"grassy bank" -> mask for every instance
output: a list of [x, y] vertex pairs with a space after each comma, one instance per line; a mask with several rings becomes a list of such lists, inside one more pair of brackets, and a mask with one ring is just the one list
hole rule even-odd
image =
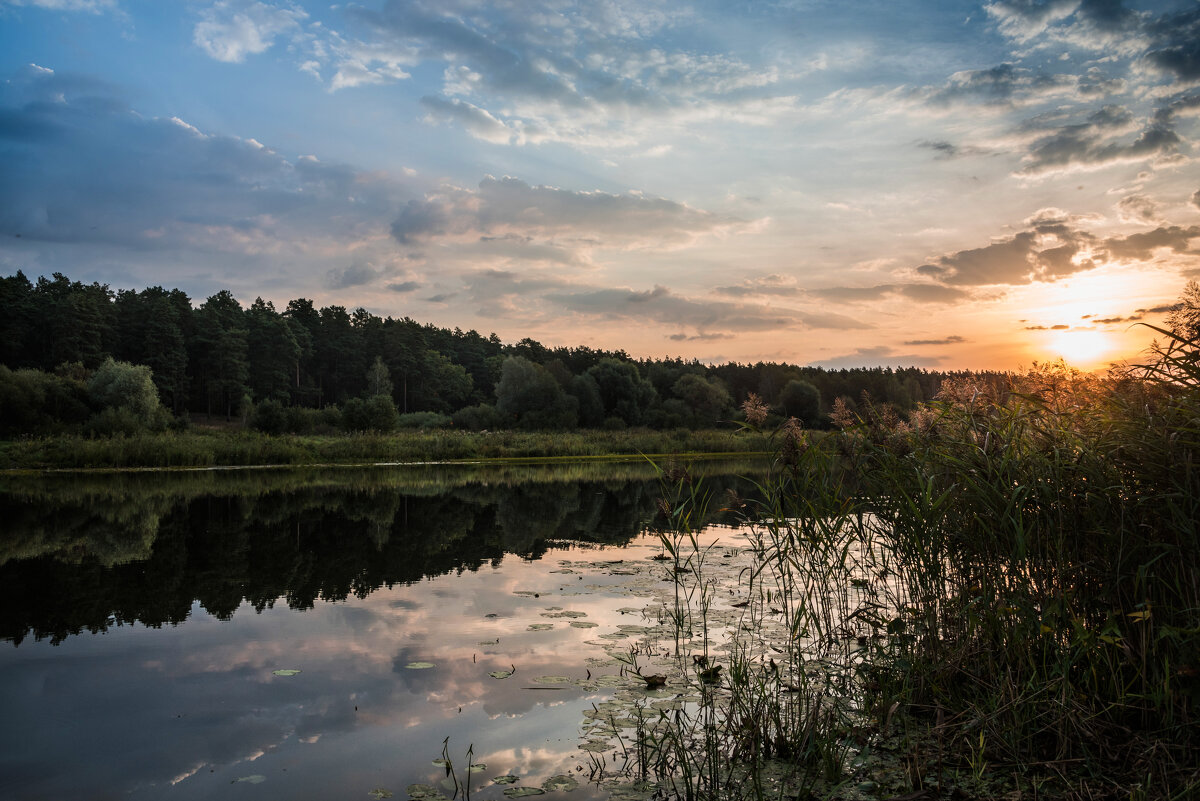
[[440, 430], [383, 434], [355, 434], [336, 436], [270, 435], [251, 431], [197, 430], [91, 438], [68, 436], [0, 442], [0, 469], [174, 468], [187, 467], [332, 464], [499, 459], [597, 458], [646, 454], [740, 454], [766, 451], [770, 447], [766, 436], [733, 434], [728, 431], [650, 430], [547, 432], [473, 432]]
[[[696, 509], [715, 502], [691, 476], [668, 476], [678, 531], [664, 546], [674, 555], [682, 673], [693, 677], [697, 707], [646, 718], [638, 730], [641, 767], [682, 799], [805, 798], [973, 798], [1178, 799], [1200, 797], [1200, 368], [1191, 353], [1171, 347], [1140, 372], [1104, 380], [1055, 368], [1034, 370], [1003, 392], [967, 383], [954, 384], [909, 420], [868, 404], [861, 419], [839, 414], [844, 432], [815, 441], [794, 427], [779, 432], [775, 474], [764, 484], [767, 501], [744, 508], [756, 565], [742, 574], [740, 622], [724, 637], [709, 632], [712, 612], [719, 605], [688, 522]], [[724, 668], [718, 685], [698, 668], [719, 662]]]

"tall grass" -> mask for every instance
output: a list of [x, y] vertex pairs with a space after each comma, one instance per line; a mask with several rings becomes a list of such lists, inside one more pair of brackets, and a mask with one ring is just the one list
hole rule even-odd
[[181, 467], [328, 464], [489, 459], [564, 458], [691, 452], [707, 454], [761, 452], [767, 447], [766, 438], [732, 437], [729, 431], [650, 430], [550, 432], [475, 432], [444, 430], [351, 434], [332, 436], [306, 435], [269, 435], [251, 430], [194, 430], [99, 437], [61, 436], [0, 442], [0, 469]]
[[[1196, 346], [1167, 336], [1147, 363], [1103, 379], [1055, 365], [1036, 367], [1002, 390], [964, 382], [946, 385], [937, 399], [903, 420], [887, 407], [864, 403], [862, 417], [838, 414], [845, 430], [838, 436], [811, 439], [792, 422], [776, 434], [777, 466], [745, 517], [756, 562], [741, 578], [751, 602], [723, 646], [731, 662], [724, 691], [708, 695], [655, 743], [682, 743], [656, 768], [674, 767], [673, 787], [688, 799], [839, 795], [852, 787], [859, 793], [1082, 798], [1182, 798], [1200, 794], [1200, 377]], [[668, 483], [678, 560], [690, 541], [688, 504], [704, 499], [703, 489], [679, 476]], [[677, 619], [690, 621], [705, 592], [702, 570], [678, 572]]]

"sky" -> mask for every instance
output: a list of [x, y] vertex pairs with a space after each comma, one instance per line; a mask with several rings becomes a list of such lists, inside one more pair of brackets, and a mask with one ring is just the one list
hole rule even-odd
[[672, 0], [365, 0], [357, 5], [280, 0], [0, 0], [0, 274], [51, 275], [124, 288], [179, 287], [196, 301], [227, 288], [246, 306], [260, 295], [282, 309], [293, 297], [545, 344], [627, 350], [633, 356], [795, 364], [1013, 370], [1060, 357], [1085, 370], [1138, 355], [1172, 303], [1200, 267], [1200, 3], [1100, 0], [676, 2]]

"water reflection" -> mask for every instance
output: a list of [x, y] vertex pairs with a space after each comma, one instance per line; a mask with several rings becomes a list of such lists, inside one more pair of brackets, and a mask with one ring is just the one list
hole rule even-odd
[[[413, 782], [437, 784], [445, 774], [431, 763], [448, 736], [451, 752], [464, 764], [467, 747], [489, 766], [479, 779], [511, 773], [535, 785], [562, 771], [585, 777], [590, 755], [577, 749], [581, 712], [612, 693], [595, 679], [618, 674], [618, 666], [591, 642], [637, 619], [618, 577], [602, 567], [570, 572], [556, 559], [643, 559], [653, 548], [635, 539], [652, 522], [659, 490], [645, 466], [556, 470], [471, 468], [275, 471], [6, 478], [0, 492], [0, 635], [15, 644], [0, 651], [0, 796], [15, 799], [56, 797], [291, 798], [367, 797], [374, 788], [397, 794]], [[714, 491], [746, 486], [717, 466], [702, 466]], [[500, 787], [488, 787], [475, 797], [499, 797]], [[585, 784], [571, 799], [596, 793]], [[507, 679], [488, 675], [516, 668]]]

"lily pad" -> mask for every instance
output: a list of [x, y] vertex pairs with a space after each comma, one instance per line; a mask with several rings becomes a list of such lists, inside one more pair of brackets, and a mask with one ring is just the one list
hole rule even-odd
[[578, 788], [579, 784], [572, 776], [561, 774], [552, 777], [543, 782], [542, 787], [546, 792], [561, 791], [572, 791]]
[[431, 764], [435, 766], [445, 768], [449, 766], [449, 762], [443, 758], [437, 758], [433, 760]]
[[600, 625], [594, 622], [586, 621], [579, 621], [575, 620], [570, 622], [569, 626], [576, 628], [593, 628]]
[[578, 745], [578, 749], [586, 751], [596, 753], [604, 752], [609, 750], [613, 747], [608, 743], [604, 741], [585, 741]]
[[550, 630], [554, 628], [554, 625], [550, 623], [533, 623], [528, 626], [527, 631], [537, 631]]
[[519, 777], [509, 774], [504, 775], [492, 778], [493, 783], [497, 785], [505, 785], [514, 784], [519, 781]]
[[405, 665], [405, 669], [416, 670], [435, 668], [435, 664], [428, 662], [418, 661], [416, 662], [411, 662]]
[[513, 671], [509, 670], [499, 670], [495, 671], [492, 671], [487, 674], [494, 679], [504, 679], [509, 677], [513, 675]]
[[527, 786], [516, 786], [505, 789], [503, 793], [506, 797], [513, 798], [518, 798], [543, 794], [546, 792], [539, 788]]
[[409, 796], [414, 799], [440, 798], [443, 795], [435, 787], [425, 784], [412, 784], [407, 787], [406, 791]]
[[481, 773], [487, 769], [486, 763], [475, 763], [470, 766], [468, 770], [469, 773]]
[[302, 672], [300, 669], [279, 669], [272, 671], [272, 674], [278, 676], [288, 677], [296, 675]]
[[238, 783], [259, 784], [267, 780], [266, 779], [265, 775], [255, 774], [235, 779], [232, 783]]
[[367, 795], [377, 799], [389, 798], [393, 796], [392, 792], [382, 787], [378, 787], [368, 791]]
[[535, 682], [543, 684], [567, 684], [572, 682], [571, 678], [564, 676], [542, 676], [535, 679]]

